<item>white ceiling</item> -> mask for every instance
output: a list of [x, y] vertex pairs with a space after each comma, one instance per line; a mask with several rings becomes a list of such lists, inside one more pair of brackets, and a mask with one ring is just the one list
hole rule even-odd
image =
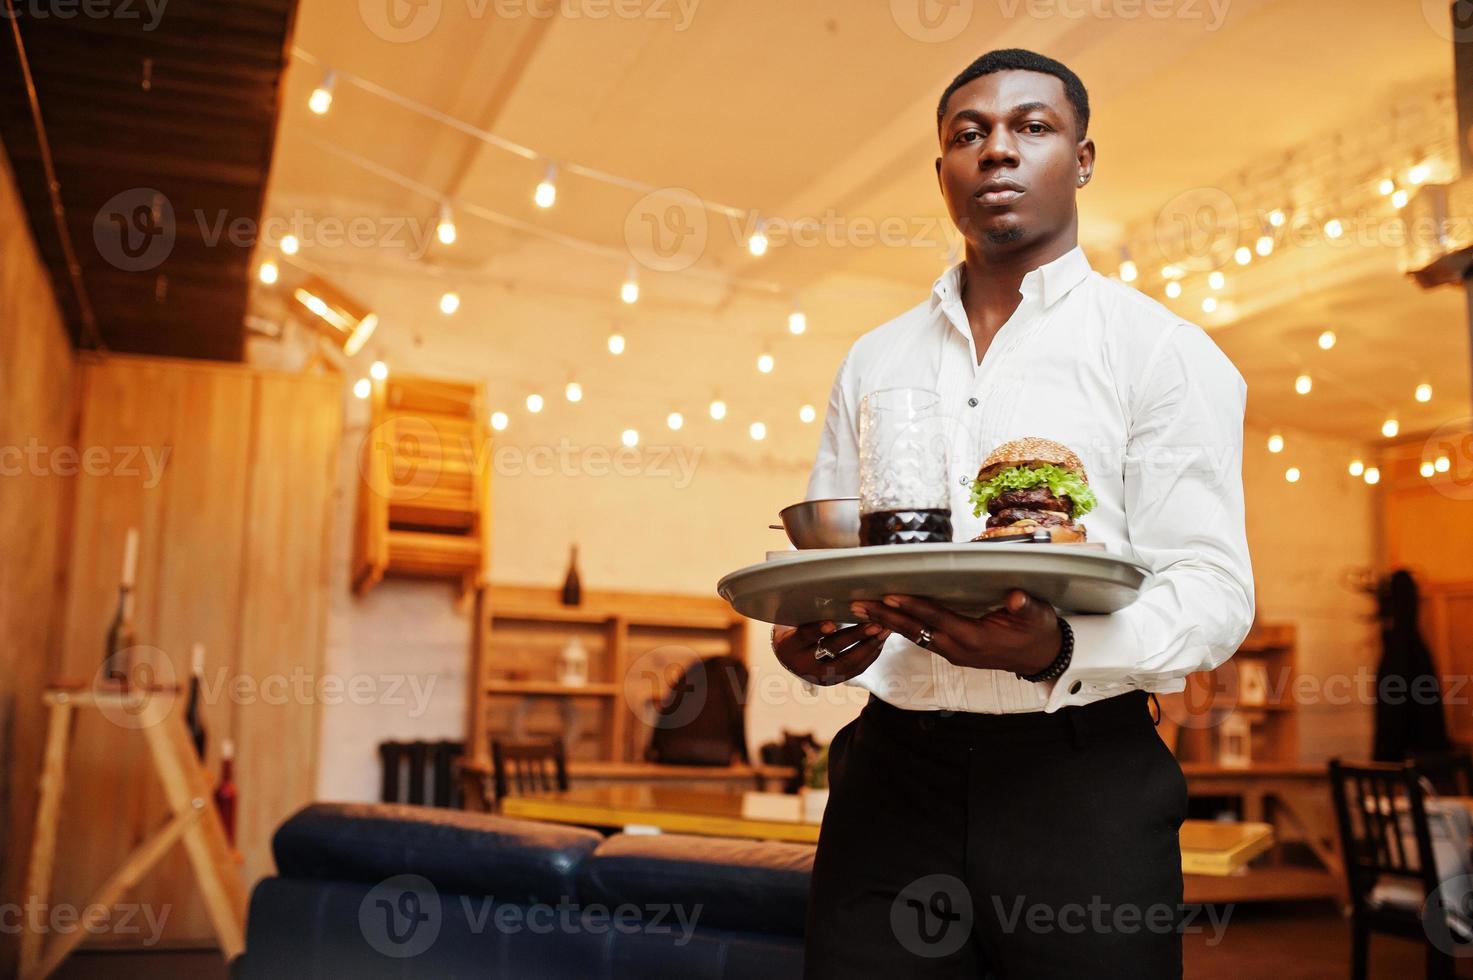
[[[775, 216], [816, 218], [835, 241], [822, 247], [778, 246], [759, 260], [744, 253], [744, 225], [712, 213], [696, 270], [775, 284], [778, 296], [707, 279], [644, 273], [645, 301], [631, 311], [616, 300], [628, 247], [625, 226], [642, 195], [564, 173], [556, 208], [542, 212], [530, 200], [544, 164], [524, 160], [339, 82], [332, 112], [317, 118], [305, 106], [321, 70], [298, 60], [289, 79], [267, 212], [273, 215], [402, 216], [431, 228], [435, 201], [323, 153], [319, 140], [362, 155], [445, 195], [614, 251], [610, 257], [587, 254], [461, 215], [461, 242], [425, 252], [381, 242], [352, 250], [309, 241], [301, 260], [326, 268], [378, 270], [356, 279], [378, 307], [431, 311], [412, 328], [426, 346], [465, 328], [431, 312], [446, 282], [509, 283], [578, 305], [596, 343], [614, 316], [643, 316], [655, 306], [759, 337], [785, 315], [789, 294], [802, 293], [813, 330], [801, 342], [785, 337], [804, 397], [821, 404], [836, 358], [853, 337], [923, 297], [945, 254], [931, 243], [946, 226], [934, 179], [936, 96], [955, 73], [989, 47], [1028, 46], [1070, 63], [1090, 88], [1099, 166], [1081, 201], [1081, 238], [1098, 269], [1113, 272], [1122, 243], [1135, 242], [1145, 291], [1162, 299], [1150, 233], [1164, 206], [1192, 188], [1222, 187], [1246, 216], [1275, 198], [1263, 189], [1281, 169], [1291, 197], [1285, 151], [1343, 139], [1320, 183], [1357, 185], [1453, 139], [1451, 104], [1432, 100], [1450, 87], [1451, 43], [1422, 12], [1438, 4], [1291, 0], [1177, 0], [1153, 3], [1096, 0], [969, 0], [936, 9], [967, 20], [943, 23], [942, 40], [918, 40], [920, 0], [856, 3], [851, 0], [685, 0], [560, 0], [561, 17], [533, 17], [524, 11], [560, 5], [519, 0], [364, 0], [357, 4], [302, 0], [295, 42], [320, 60], [548, 155]], [[1282, 250], [1231, 276], [1217, 316], [1200, 313], [1205, 287], [1193, 280], [1175, 309], [1210, 328], [1250, 382], [1250, 413], [1257, 421], [1373, 442], [1388, 412], [1410, 432], [1468, 413], [1470, 361], [1461, 292], [1419, 292], [1400, 275], [1396, 248], [1377, 244]], [[739, 364], [713, 360], [700, 386], [739, 390], [757, 379], [744, 355]], [[905, 244], [863, 244], [855, 219], [899, 223]], [[1388, 120], [1389, 106], [1411, 102], [1431, 107], [1413, 131]], [[1310, 397], [1293, 394], [1293, 378], [1307, 369], [1318, 381]], [[1413, 403], [1411, 389], [1426, 380], [1437, 394], [1428, 406]], [[1329, 326], [1341, 341], [1327, 353], [1313, 342]], [[1372, 219], [1385, 225], [1395, 214], [1382, 201]], [[1069, 16], [1087, 8], [1111, 12], [1109, 18]]]

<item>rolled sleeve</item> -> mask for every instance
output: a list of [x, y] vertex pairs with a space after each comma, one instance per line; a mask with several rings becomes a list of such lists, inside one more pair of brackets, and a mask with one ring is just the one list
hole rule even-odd
[[1238, 371], [1199, 327], [1181, 322], [1162, 339], [1132, 403], [1130, 435], [1123, 462], [1124, 508], [1130, 546], [1153, 574], [1136, 602], [1114, 614], [1068, 616], [1076, 640], [1071, 667], [1053, 683], [1045, 704], [1048, 711], [1134, 688], [1161, 691], [1181, 690], [1189, 673], [1215, 668], [1229, 658], [1243, 640], [1254, 618], [1254, 593], [1245, 527], [1242, 475], [1243, 433], [1246, 385]]

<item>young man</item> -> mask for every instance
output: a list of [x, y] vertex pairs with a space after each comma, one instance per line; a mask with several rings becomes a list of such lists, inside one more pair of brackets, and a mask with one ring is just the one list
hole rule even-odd
[[973, 518], [967, 485], [988, 452], [1008, 440], [1038, 435], [1078, 453], [1098, 503], [1083, 521], [1090, 540], [1129, 545], [1156, 573], [1137, 602], [1116, 614], [1062, 617], [1048, 604], [1015, 590], [1003, 609], [972, 619], [913, 596], [854, 605], [851, 626], [827, 622], [774, 630], [774, 651], [787, 669], [817, 684], [853, 683], [872, 692], [860, 716], [837, 734], [830, 749], [831, 796], [814, 865], [806, 940], [808, 977], [1168, 978], [1181, 976], [1179, 826], [1186, 809], [1185, 783], [1178, 764], [1155, 733], [1147, 692], [1180, 691], [1186, 674], [1219, 666], [1237, 648], [1253, 618], [1253, 589], [1244, 529], [1241, 469], [1245, 383], [1204, 332], [1140, 293], [1092, 272], [1077, 242], [1076, 192], [1089, 182], [1095, 160], [1085, 87], [1066, 66], [1029, 51], [987, 53], [959, 75], [940, 100], [938, 182], [952, 219], [966, 240], [965, 261], [939, 278], [929, 300], [859, 339], [838, 371], [808, 497], [857, 495], [857, 409], [866, 392], [898, 386], [935, 389], [955, 426], [950, 473], [955, 538], [966, 542], [982, 530], [985, 518]]

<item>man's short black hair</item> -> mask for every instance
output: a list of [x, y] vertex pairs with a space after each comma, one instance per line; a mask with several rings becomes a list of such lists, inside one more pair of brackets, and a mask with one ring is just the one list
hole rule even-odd
[[987, 53], [977, 59], [955, 78], [941, 96], [937, 112], [938, 129], [944, 120], [949, 100], [956, 90], [979, 77], [1002, 71], [1023, 70], [1052, 75], [1061, 81], [1077, 120], [1076, 139], [1083, 139], [1087, 133], [1089, 117], [1088, 95], [1083, 83], [1073, 71], [1058, 61], [1025, 49], [999, 49]]

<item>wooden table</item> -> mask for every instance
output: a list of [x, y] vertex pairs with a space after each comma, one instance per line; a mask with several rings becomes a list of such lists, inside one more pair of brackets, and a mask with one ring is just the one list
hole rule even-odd
[[561, 792], [531, 796], [509, 796], [501, 802], [501, 812], [504, 816], [586, 826], [621, 828], [632, 826], [679, 833], [814, 843], [818, 840], [819, 823], [803, 821], [800, 796], [766, 792], [726, 793], [653, 785], [619, 785], [595, 787], [577, 787]]

